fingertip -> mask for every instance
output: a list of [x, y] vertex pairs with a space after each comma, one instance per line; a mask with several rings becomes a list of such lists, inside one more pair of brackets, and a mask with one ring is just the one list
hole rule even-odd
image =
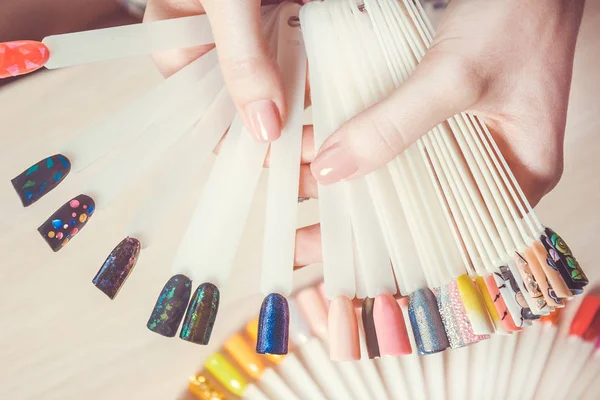
[[251, 134], [258, 140], [264, 142], [270, 142], [279, 138], [281, 134], [282, 124], [282, 118], [278, 107], [272, 100], [258, 100], [247, 105], [245, 110], [247, 126]]

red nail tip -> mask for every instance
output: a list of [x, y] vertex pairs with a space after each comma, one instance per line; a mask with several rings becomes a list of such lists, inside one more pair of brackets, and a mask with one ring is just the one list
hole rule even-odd
[[586, 295], [583, 299], [574, 317], [569, 329], [569, 335], [583, 337], [588, 329], [593, 325], [596, 314], [600, 313], [600, 297], [593, 295]]
[[49, 58], [49, 50], [43, 43], [34, 41], [14, 41], [8, 42], [0, 43], [0, 78], [7, 78], [30, 73], [44, 66]]

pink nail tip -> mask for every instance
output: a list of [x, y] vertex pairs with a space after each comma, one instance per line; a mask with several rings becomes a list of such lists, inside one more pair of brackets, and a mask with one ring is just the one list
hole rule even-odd
[[356, 360], [360, 359], [360, 347], [357, 317], [352, 302], [348, 297], [342, 296], [338, 296], [331, 301], [329, 312], [329, 334], [330, 358], [335, 361], [343, 361]]
[[379, 351], [381, 356], [399, 356], [411, 354], [412, 350], [404, 318], [400, 307], [393, 296], [388, 294], [377, 296], [374, 303], [373, 315], [379, 346]]
[[328, 325], [328, 319], [326, 307], [316, 287], [309, 287], [298, 292], [296, 296], [296, 300], [301, 313], [308, 322], [311, 329], [315, 335], [323, 338], [327, 337]]
[[49, 59], [49, 53], [48, 49], [43, 43], [34, 41], [24, 41], [17, 41], [0, 43], [0, 79], [22, 75], [32, 72], [43, 67]]

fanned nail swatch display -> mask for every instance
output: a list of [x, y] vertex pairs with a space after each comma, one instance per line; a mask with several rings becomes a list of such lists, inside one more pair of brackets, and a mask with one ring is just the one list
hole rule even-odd
[[[318, 340], [308, 334], [295, 337], [289, 326], [303, 326], [290, 312], [304, 303], [288, 301], [292, 282], [307, 61], [309, 66], [316, 148], [344, 122], [391, 93], [411, 75], [432, 42], [433, 31], [420, 3], [407, 0], [376, 0], [356, 1], [326, 0], [301, 6], [291, 3], [262, 8], [263, 26], [270, 50], [281, 70], [288, 112], [280, 138], [271, 144], [255, 141], [247, 131], [226, 90], [214, 48], [106, 119], [95, 124], [63, 145], [61, 151], [25, 169], [11, 181], [24, 207], [37, 205], [49, 191], [102, 158], [112, 157], [37, 230], [53, 251], [61, 250], [86, 226], [94, 212], [102, 212], [127, 187], [167, 158], [169, 163], [123, 233], [93, 279], [93, 284], [113, 300], [132, 272], [142, 251], [154, 242], [167, 215], [205, 167], [210, 169], [171, 265], [171, 273], [154, 306], [146, 327], [159, 335], [207, 345], [218, 314], [221, 288], [228, 282], [267, 153], [270, 149], [261, 282], [264, 299], [254, 333], [257, 353], [281, 355], [288, 353], [288, 342], [312, 356], [304, 358], [317, 379], [344, 376], [332, 384], [326, 398], [343, 398], [350, 393], [366, 393], [360, 379], [381, 380], [373, 363], [332, 365]], [[330, 357], [335, 360], [360, 360], [362, 345], [371, 358], [405, 355], [407, 365], [420, 365], [412, 349], [422, 356], [474, 344], [495, 335], [517, 332], [565, 306], [566, 301], [582, 292], [588, 281], [568, 246], [558, 234], [540, 223], [482, 119], [463, 112], [431, 130], [387, 166], [364, 177], [319, 188], [325, 294], [331, 301], [329, 315], [322, 317], [313, 332], [323, 340], [329, 331]], [[214, 43], [206, 15], [47, 37], [41, 43], [25, 41], [0, 43], [0, 77], [20, 75], [44, 67], [51, 69]], [[206, 367], [234, 373], [220, 355], [215, 355]], [[440, 372], [442, 355], [423, 361], [429, 370]], [[265, 398], [257, 388], [246, 384], [246, 398]], [[265, 369], [273, 387], [283, 387], [273, 370]], [[207, 167], [210, 155], [220, 141], [220, 152], [212, 167]], [[359, 315], [353, 306], [353, 298], [364, 299]], [[405, 314], [393, 296], [407, 298]], [[393, 369], [396, 362], [381, 361]]]
[[[585, 296], [572, 317], [565, 318], [557, 312], [535, 321], [529, 329], [512, 335], [495, 335], [489, 340], [456, 350], [423, 357], [414, 354], [399, 358], [383, 357], [372, 360], [372, 347], [364, 303], [356, 312], [364, 317], [359, 325], [360, 342], [357, 346], [358, 360], [341, 363], [333, 363], [327, 359], [322, 347], [331, 335], [327, 334], [327, 300], [316, 286], [303, 289], [289, 299], [291, 324], [290, 328], [291, 350], [287, 355], [279, 356], [253, 354], [250, 344], [257, 336], [257, 320], [250, 321], [243, 331], [236, 333], [224, 341], [221, 349], [207, 358], [201, 371], [190, 377], [187, 389], [179, 400], [255, 399], [284, 400], [296, 399], [309, 400], [338, 399], [416, 400], [435, 399], [461, 400], [466, 399], [491, 400], [516, 399], [525, 400], [551, 398], [559, 400], [574, 399], [596, 399], [600, 383], [595, 379], [600, 371], [600, 297], [594, 294]], [[388, 347], [387, 331], [377, 330], [374, 341], [383, 347]], [[406, 301], [392, 299], [408, 315]], [[415, 342], [410, 332], [406, 341]]]

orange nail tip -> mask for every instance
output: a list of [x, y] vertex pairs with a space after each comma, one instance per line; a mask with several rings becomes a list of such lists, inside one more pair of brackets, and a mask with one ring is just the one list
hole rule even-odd
[[583, 299], [574, 317], [569, 330], [569, 335], [583, 337], [588, 329], [593, 325], [596, 315], [600, 313], [600, 297], [593, 295], [586, 295]]
[[49, 50], [43, 43], [34, 41], [13, 41], [9, 42], [0, 43], [0, 79], [27, 74], [43, 67], [49, 59]]
[[226, 399], [225, 394], [211, 382], [202, 374], [198, 374], [198, 375], [191, 377], [188, 384], [188, 389], [197, 399], [202, 400], [217, 400]]
[[560, 318], [560, 316], [562, 312], [562, 308], [555, 308], [555, 310], [549, 314], [544, 316], [541, 316], [540, 319], [541, 322], [546, 324], [557, 325]]

